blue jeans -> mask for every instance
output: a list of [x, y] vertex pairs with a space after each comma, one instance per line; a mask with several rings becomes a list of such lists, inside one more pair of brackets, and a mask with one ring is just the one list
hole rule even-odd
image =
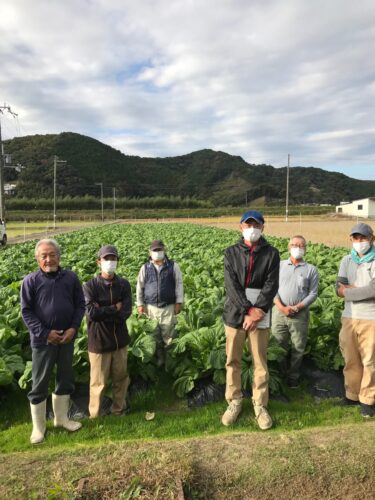
[[29, 401], [33, 404], [38, 404], [48, 398], [48, 391], [49, 383], [55, 364], [57, 369], [55, 383], [55, 394], [60, 395], [72, 394], [74, 391], [74, 374], [72, 365], [74, 348], [74, 341], [67, 344], [57, 345], [49, 344], [42, 346], [32, 348], [32, 388], [28, 395]]

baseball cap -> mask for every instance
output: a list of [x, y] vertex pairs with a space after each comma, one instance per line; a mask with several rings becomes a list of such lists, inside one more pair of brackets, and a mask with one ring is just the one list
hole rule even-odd
[[249, 219], [253, 219], [259, 224], [264, 224], [264, 219], [262, 214], [258, 211], [254, 210], [252, 210], [245, 212], [242, 216], [239, 223], [243, 223], [245, 222]]
[[98, 252], [98, 259], [103, 258], [109, 255], [112, 255], [117, 257], [118, 259], [118, 252], [115, 246], [111, 245], [106, 245], [102, 247], [101, 247], [99, 251]]
[[150, 250], [155, 250], [166, 247], [165, 246], [164, 243], [160, 240], [153, 240], [150, 246]]
[[356, 223], [358, 224], [354, 225], [350, 233], [350, 237], [351, 236], [354, 234], [359, 234], [364, 236], [368, 236], [373, 235], [373, 229], [368, 225], [364, 223]]

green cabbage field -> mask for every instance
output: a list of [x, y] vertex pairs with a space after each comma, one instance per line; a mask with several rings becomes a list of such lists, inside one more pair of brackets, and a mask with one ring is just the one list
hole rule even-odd
[[[57, 238], [62, 248], [61, 265], [76, 272], [83, 283], [96, 273], [96, 253], [103, 244], [116, 244], [120, 253], [119, 274], [130, 280], [134, 298], [137, 275], [141, 265], [147, 260], [149, 243], [154, 239], [161, 239], [166, 243], [168, 256], [179, 263], [184, 277], [185, 301], [183, 310], [178, 317], [177, 335], [167, 354], [166, 369], [174, 381], [174, 388], [177, 395], [181, 397], [192, 390], [201, 378], [210, 378], [217, 383], [225, 383], [225, 335], [221, 317], [224, 298], [223, 275], [223, 250], [238, 240], [239, 232], [186, 224], [150, 224], [135, 225], [109, 225], [62, 235]], [[24, 390], [29, 386], [31, 378], [31, 357], [28, 334], [20, 315], [19, 290], [23, 276], [37, 268], [34, 256], [35, 241], [16, 245], [0, 252], [0, 386], [14, 386], [18, 383]], [[342, 300], [336, 297], [334, 289], [335, 278], [340, 260], [348, 251], [339, 247], [332, 249], [320, 244], [309, 244], [306, 260], [318, 267], [320, 276], [319, 297], [311, 309], [309, 340], [307, 348], [308, 354], [321, 369], [338, 369], [344, 364], [338, 347], [338, 338]], [[135, 307], [128, 323], [131, 340], [129, 352], [129, 369], [132, 380], [139, 377], [153, 382], [158, 378], [153, 332], [155, 324], [143, 317], [139, 317]], [[75, 346], [74, 366], [78, 382], [87, 382], [89, 373], [86, 324], [84, 319]], [[271, 378], [270, 383], [271, 391], [276, 392], [281, 388], [277, 362], [283, 351], [271, 341], [268, 354]], [[242, 368], [243, 388], [250, 388], [252, 375], [251, 357], [245, 349]], [[269, 241], [279, 249], [282, 259], [288, 256], [286, 239], [267, 237]]]

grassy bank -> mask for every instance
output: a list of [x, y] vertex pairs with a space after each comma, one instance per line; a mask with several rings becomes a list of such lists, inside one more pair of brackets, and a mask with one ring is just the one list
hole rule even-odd
[[[135, 498], [138, 491], [140, 498], [177, 498], [179, 490], [183, 490], [187, 498], [315, 498], [327, 496], [331, 498], [357, 498], [357, 496], [341, 497], [337, 493], [348, 491], [350, 485], [365, 498], [374, 473], [375, 435], [375, 422], [363, 422], [357, 408], [343, 408], [335, 405], [333, 400], [317, 400], [308, 395], [305, 389], [285, 392], [290, 402], [271, 400], [269, 407], [275, 423], [274, 428], [264, 434], [259, 430], [253, 418], [250, 402], [245, 400], [243, 413], [232, 428], [224, 428], [219, 420], [226, 406], [225, 402], [210, 403], [200, 408], [189, 409], [186, 399], [179, 399], [174, 396], [168, 381], [165, 377], [158, 385], [131, 397], [131, 414], [121, 417], [102, 417], [94, 420], [84, 419], [82, 430], [71, 435], [48, 422], [48, 432], [44, 443], [33, 448], [29, 443], [31, 427], [26, 393], [20, 391], [8, 394], [0, 411], [1, 432], [0, 439], [0, 498], [36, 497], [41, 498]], [[149, 422], [144, 418], [147, 411], [155, 412], [155, 418]]]

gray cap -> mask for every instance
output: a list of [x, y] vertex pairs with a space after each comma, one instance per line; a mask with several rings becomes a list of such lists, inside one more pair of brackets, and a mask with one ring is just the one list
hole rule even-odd
[[351, 236], [354, 234], [359, 234], [365, 236], [372, 236], [373, 234], [373, 229], [368, 225], [364, 223], [357, 223], [352, 229], [350, 233], [350, 237]]
[[102, 247], [101, 247], [99, 251], [98, 252], [98, 259], [103, 258], [109, 255], [112, 255], [117, 257], [118, 259], [118, 252], [115, 246], [111, 245], [106, 245]]

